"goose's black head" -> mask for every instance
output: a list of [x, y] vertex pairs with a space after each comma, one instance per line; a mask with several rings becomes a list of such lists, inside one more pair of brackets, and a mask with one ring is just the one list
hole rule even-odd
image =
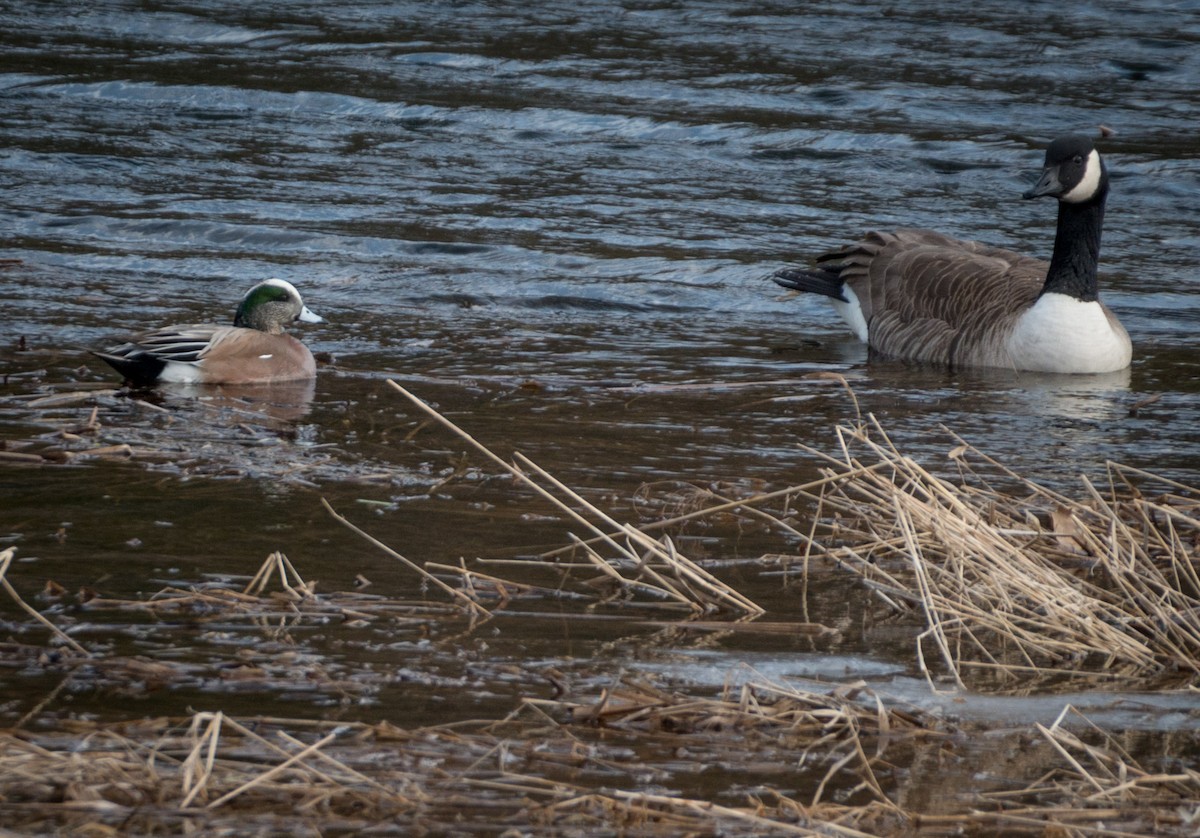
[[1047, 148], [1043, 171], [1036, 185], [1021, 196], [1026, 199], [1046, 196], [1053, 197], [1063, 202], [1075, 204], [1087, 202], [1105, 194], [1108, 188], [1108, 175], [1103, 162], [1091, 139], [1083, 135], [1072, 134], [1057, 138]]

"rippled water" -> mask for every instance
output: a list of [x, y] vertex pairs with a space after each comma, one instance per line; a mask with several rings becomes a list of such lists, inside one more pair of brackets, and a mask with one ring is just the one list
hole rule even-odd
[[[1200, 319], [1200, 144], [1195, 129], [1200, 60], [1200, 16], [1194, 3], [879, 3], [710, 3], [352, 3], [6, 3], [0, 41], [0, 230], [5, 246], [0, 273], [8, 336], [0, 347], [0, 436], [14, 442], [51, 432], [85, 406], [48, 414], [29, 408], [30, 396], [116, 382], [85, 350], [150, 324], [227, 318], [246, 287], [270, 275], [292, 280], [327, 323], [304, 331], [305, 342], [331, 358], [314, 387], [245, 433], [242, 409], [190, 391], [165, 393], [162, 412], [109, 398], [103, 437], [164, 452], [158, 466], [100, 463], [32, 469], [2, 466], [0, 536], [20, 548], [22, 577], [129, 594], [209, 573], [249, 573], [274, 548], [337, 589], [364, 573], [389, 592], [413, 593], [417, 582], [333, 524], [316, 502], [321, 495], [415, 560], [453, 561], [563, 544], [563, 527], [532, 499], [490, 480], [428, 496], [425, 491], [462, 455], [461, 444], [430, 428], [408, 437], [419, 419], [383, 382], [393, 376], [501, 452], [521, 449], [579, 490], [623, 508], [642, 483], [675, 480], [780, 489], [813, 476], [819, 464], [796, 444], [834, 451], [833, 424], [854, 414], [844, 390], [803, 376], [838, 371], [905, 450], [938, 465], [953, 442], [938, 430], [943, 423], [1019, 471], [1065, 486], [1110, 458], [1194, 481], [1200, 466], [1200, 363], [1192, 346]], [[956, 373], [873, 362], [817, 299], [784, 299], [767, 275], [874, 227], [923, 226], [1048, 256], [1054, 229], [1052, 205], [1017, 200], [1039, 171], [1045, 140], [1067, 130], [1095, 131], [1103, 123], [1116, 133], [1102, 144], [1113, 179], [1104, 239], [1102, 293], [1132, 333], [1136, 360], [1128, 374], [1079, 380], [1008, 373]], [[543, 661], [602, 652], [607, 636], [532, 637], [515, 627], [490, 643], [492, 660]], [[416, 719], [477, 712], [453, 680], [402, 688]], [[347, 661], [457, 672], [455, 661], [350, 644]], [[762, 580], [747, 582], [778, 617], [795, 617], [794, 595]], [[842, 651], [907, 668], [868, 631]], [[710, 544], [711, 558], [723, 560], [772, 548], [751, 540]], [[497, 681], [476, 689], [479, 702], [512, 703]], [[20, 716], [41, 696], [40, 683], [8, 710]], [[161, 713], [183, 709], [179, 695], [155, 699]], [[95, 713], [121, 713], [96, 699]]]

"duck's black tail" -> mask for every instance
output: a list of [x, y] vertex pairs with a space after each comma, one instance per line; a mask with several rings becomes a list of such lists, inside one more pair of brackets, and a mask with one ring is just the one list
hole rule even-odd
[[135, 389], [153, 387], [167, 362], [145, 352], [127, 351], [123, 355], [121, 350], [126, 350], [132, 345], [126, 344], [120, 347], [115, 347], [107, 351], [92, 350], [91, 354], [103, 360], [124, 377], [126, 382]]

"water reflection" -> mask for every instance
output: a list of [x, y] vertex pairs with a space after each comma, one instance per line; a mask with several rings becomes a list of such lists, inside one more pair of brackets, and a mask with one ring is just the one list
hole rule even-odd
[[185, 384], [163, 385], [161, 389], [165, 403], [177, 406], [184, 400], [190, 400], [204, 408], [207, 421], [232, 427], [247, 423], [262, 425], [277, 430], [284, 430], [309, 414], [316, 391], [316, 380], [308, 380], [255, 385], [203, 385]]
[[1009, 395], [1013, 399], [1019, 398], [1032, 412], [1048, 418], [1084, 421], [1104, 422], [1128, 416], [1130, 406], [1131, 368], [1104, 374], [1079, 376], [1044, 374], [1022, 374], [1019, 378], [1019, 389], [1011, 391]]

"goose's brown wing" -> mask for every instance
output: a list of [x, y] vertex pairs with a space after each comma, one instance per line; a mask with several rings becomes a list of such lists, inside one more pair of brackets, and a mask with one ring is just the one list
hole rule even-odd
[[1018, 316], [1036, 301], [1045, 279], [1048, 263], [1007, 250], [956, 239], [928, 230], [903, 229], [888, 233], [871, 233], [861, 241], [820, 258], [822, 267], [839, 269], [841, 279], [857, 296], [868, 324], [870, 347], [885, 356], [950, 365], [1005, 366], [1008, 362], [1003, 340]]

